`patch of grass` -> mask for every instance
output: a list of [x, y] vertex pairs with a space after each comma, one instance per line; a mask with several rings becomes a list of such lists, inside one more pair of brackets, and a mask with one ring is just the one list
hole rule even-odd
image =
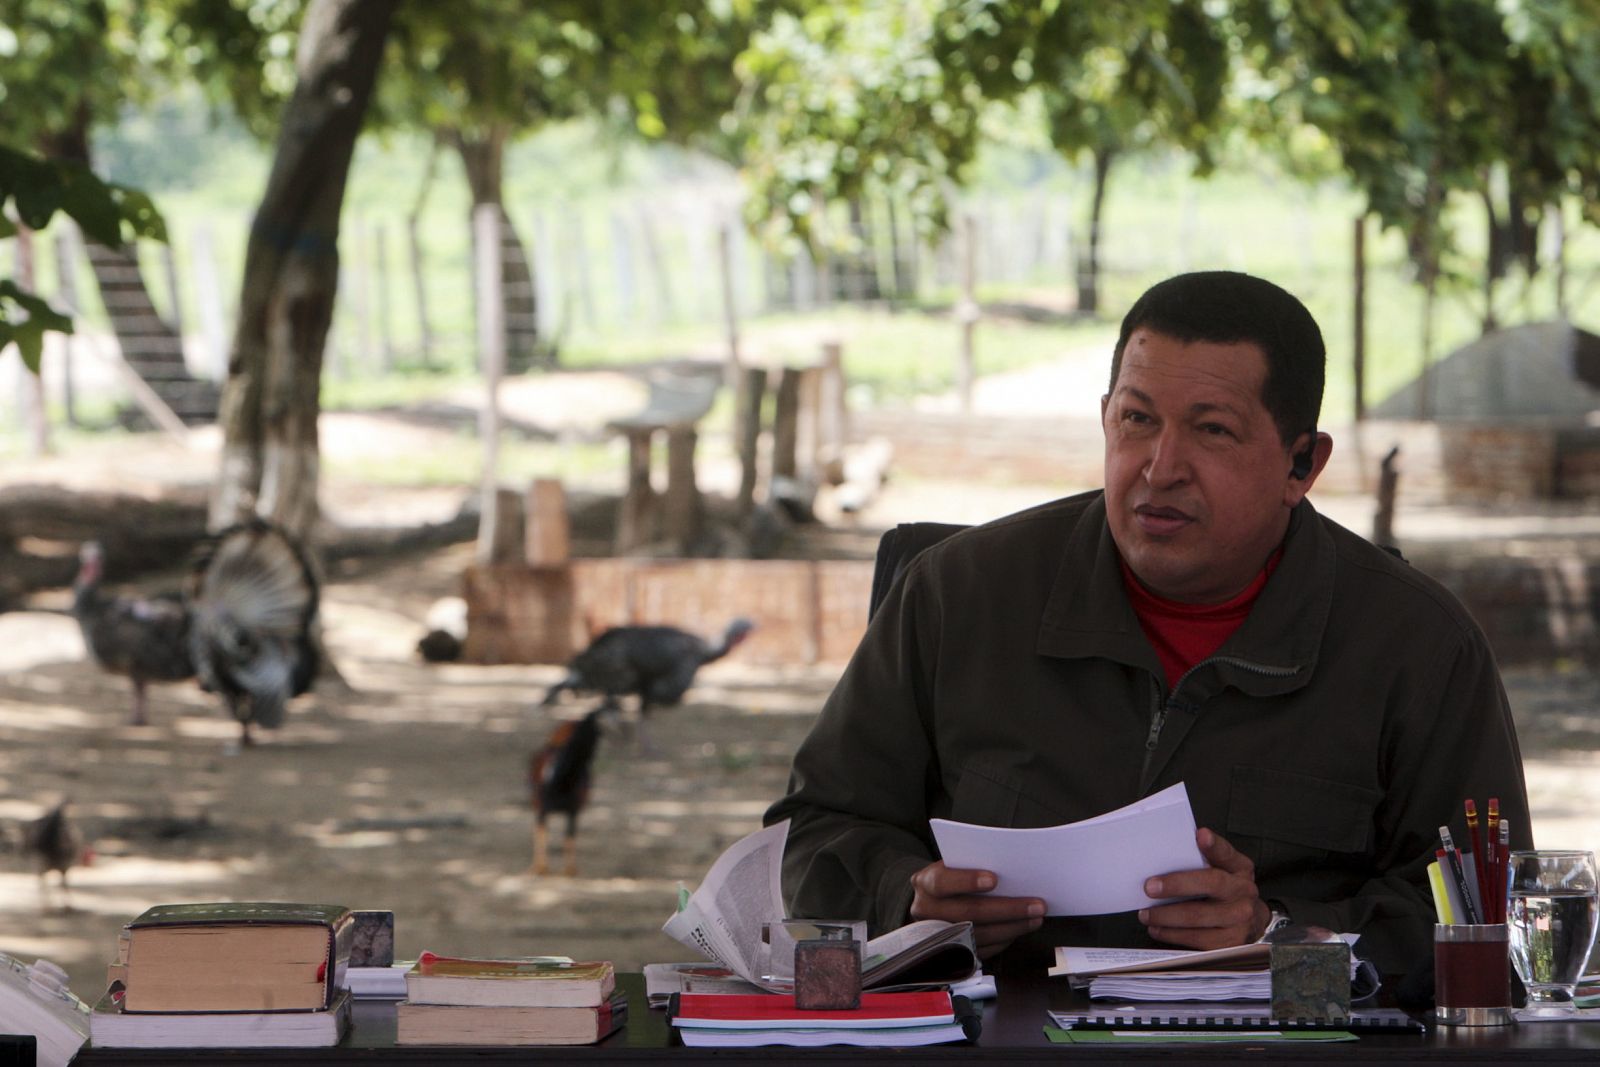
[[[476, 435], [465, 431], [439, 441], [424, 452], [407, 452], [403, 463], [390, 458], [371, 456], [327, 461], [329, 472], [374, 485], [416, 487], [476, 485], [481, 479], [483, 467], [483, 448]], [[620, 448], [612, 443], [562, 443], [523, 441], [508, 437], [502, 440], [496, 467], [500, 481], [509, 485], [526, 485], [535, 478], [558, 478], [571, 485], [610, 485], [620, 481], [622, 466]]]

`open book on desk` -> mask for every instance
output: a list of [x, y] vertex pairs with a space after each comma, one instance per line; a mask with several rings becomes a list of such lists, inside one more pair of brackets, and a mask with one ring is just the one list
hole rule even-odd
[[[663, 926], [663, 932], [734, 972], [739, 978], [772, 992], [792, 992], [793, 981], [761, 974], [763, 925], [786, 919], [781, 892], [781, 868], [788, 821], [754, 832], [732, 845], [715, 861], [698, 888]], [[960, 981], [979, 969], [971, 923], [921, 920], [874, 938], [865, 943], [861, 978], [863, 987], [880, 990]]]

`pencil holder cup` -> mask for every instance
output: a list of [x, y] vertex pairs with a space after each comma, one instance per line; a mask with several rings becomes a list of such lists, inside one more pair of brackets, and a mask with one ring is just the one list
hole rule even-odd
[[1512, 1022], [1510, 1003], [1508, 932], [1504, 924], [1439, 924], [1434, 927], [1434, 939], [1436, 1019], [1440, 1024], [1468, 1026], [1504, 1025]]

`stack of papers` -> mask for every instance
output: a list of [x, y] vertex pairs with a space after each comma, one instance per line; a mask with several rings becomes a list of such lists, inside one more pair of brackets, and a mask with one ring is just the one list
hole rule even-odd
[[907, 1047], [967, 1040], [967, 1032], [957, 1017], [948, 991], [863, 993], [859, 1008], [833, 1011], [796, 1009], [793, 996], [778, 994], [680, 994], [669, 1007], [669, 1017], [686, 1047], [816, 1046], [837, 1045], [885, 1047]]
[[998, 878], [994, 896], [1041, 898], [1049, 916], [1108, 915], [1172, 901], [1149, 898], [1142, 888], [1149, 877], [1208, 866], [1196, 843], [1196, 825], [1185, 784], [1179, 783], [1118, 810], [1078, 822], [1045, 828], [999, 828], [937, 819], [929, 820], [942, 859], [950, 867], [993, 871]]
[[[1053, 976], [1065, 975], [1076, 984], [1087, 984], [1091, 998], [1137, 1001], [1188, 1001], [1271, 1000], [1270, 944], [1256, 943], [1205, 952], [1181, 950], [1057, 947], [1055, 965], [1047, 972]], [[1360, 935], [1344, 934], [1345, 943], [1353, 945]], [[1353, 980], [1359, 961], [1351, 954], [1351, 975]]]

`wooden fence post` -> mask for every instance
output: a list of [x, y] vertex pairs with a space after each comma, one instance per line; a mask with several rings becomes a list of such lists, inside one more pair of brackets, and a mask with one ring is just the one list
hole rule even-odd
[[565, 566], [570, 560], [570, 518], [563, 483], [558, 479], [541, 478], [533, 480], [529, 488], [525, 508], [525, 545], [524, 558], [529, 565], [535, 567]]
[[[56, 243], [57, 295], [63, 310], [76, 320], [79, 309], [77, 274], [79, 259], [77, 229], [68, 222], [59, 226]], [[69, 426], [77, 427], [74, 359], [76, 346], [75, 334], [61, 336], [61, 367], [62, 395], [65, 420]]]
[[205, 342], [208, 376], [214, 381], [226, 381], [229, 361], [229, 343], [224, 304], [218, 270], [218, 262], [210, 226], [203, 223], [194, 228], [191, 239], [191, 271], [201, 332]]
[[641, 545], [653, 540], [656, 505], [656, 495], [651, 483], [651, 444], [654, 430], [647, 427], [631, 427], [624, 430], [628, 452], [626, 487], [619, 509], [616, 535], [615, 550], [618, 555], [624, 555]]
[[800, 396], [800, 368], [784, 367], [780, 373], [777, 387], [773, 431], [771, 470], [772, 478], [794, 478], [797, 472], [797, 426]]
[[667, 483], [662, 502], [662, 523], [664, 539], [671, 543], [680, 555], [686, 555], [700, 531], [701, 517], [701, 500], [695, 478], [695, 454], [698, 436], [693, 423], [669, 427], [667, 431]]
[[506, 344], [501, 276], [500, 232], [500, 206], [489, 202], [475, 207], [473, 219], [477, 268], [475, 275], [477, 287], [477, 326], [480, 360], [485, 386], [484, 404], [480, 414], [480, 433], [483, 449], [480, 526], [477, 544], [477, 561], [485, 565], [494, 562], [495, 536], [498, 529], [498, 509], [497, 472], [501, 418], [499, 396], [504, 367]]
[[748, 367], [743, 370], [736, 396], [736, 438], [741, 474], [736, 508], [741, 518], [748, 516], [753, 508], [755, 487], [757, 480], [757, 459], [763, 401], [766, 387], [767, 371], [759, 367]]

